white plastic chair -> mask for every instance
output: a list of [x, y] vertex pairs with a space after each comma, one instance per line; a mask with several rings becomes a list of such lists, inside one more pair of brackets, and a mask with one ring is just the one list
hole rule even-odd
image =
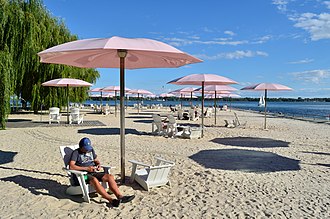
[[175, 118], [172, 114], [168, 114], [167, 117], [168, 120], [167, 125], [166, 133], [167, 135], [172, 137], [177, 136], [178, 132], [176, 119]]
[[199, 119], [198, 115], [196, 118], [195, 114], [195, 110], [193, 109], [189, 109], [189, 116], [190, 120], [195, 121]]
[[[170, 186], [170, 182], [168, 178], [168, 177], [170, 170], [175, 164], [174, 162], [165, 160], [161, 158], [157, 157], [156, 158], [156, 163], [154, 166], [145, 164], [134, 160], [129, 160], [130, 163], [132, 163], [132, 171], [130, 181], [132, 183], [135, 181], [142, 186], [145, 190], [149, 191], [150, 188], [155, 187], [166, 185]], [[137, 169], [138, 165], [144, 167], [141, 169]]]
[[[86, 183], [84, 177], [87, 173], [86, 171], [82, 171], [72, 170], [69, 169], [69, 164], [71, 157], [72, 153], [75, 149], [79, 148], [79, 145], [72, 145], [70, 146], [60, 146], [60, 151], [64, 162], [64, 166], [63, 170], [65, 170], [70, 178], [70, 186], [71, 187], [67, 188], [66, 193], [70, 195], [83, 195], [84, 202], [85, 201], [89, 203], [90, 203], [90, 200], [89, 193], [92, 193], [96, 192], [93, 186], [89, 184]], [[79, 185], [75, 185], [74, 182], [72, 174], [75, 174], [79, 182]], [[102, 166], [105, 172], [110, 174], [110, 167]], [[105, 182], [100, 182], [105, 189], [108, 189], [108, 184]]]
[[71, 111], [69, 119], [69, 123], [71, 124], [76, 122], [78, 124], [83, 123], [83, 116], [84, 115], [80, 114], [80, 109], [78, 108], [71, 108]]
[[60, 109], [57, 107], [53, 107], [49, 108], [49, 123], [50, 125], [52, 121], [57, 121], [55, 122], [60, 123], [61, 114], [60, 113]]
[[[152, 117], [153, 117], [152, 126], [152, 133], [158, 134], [159, 135], [163, 135], [165, 130], [164, 127], [164, 123], [162, 122], [162, 118], [158, 115], [157, 114], [153, 114]], [[155, 128], [156, 126], [156, 130]]]

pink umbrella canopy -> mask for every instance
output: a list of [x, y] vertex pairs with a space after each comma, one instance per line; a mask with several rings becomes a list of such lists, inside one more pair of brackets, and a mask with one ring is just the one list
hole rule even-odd
[[284, 85], [271, 83], [259, 83], [259, 84], [248, 86], [241, 89], [242, 90], [246, 90], [263, 91], [264, 89], [265, 93], [265, 97], [264, 114], [264, 129], [268, 128], [267, 127], [266, 125], [267, 111], [267, 92], [268, 90], [275, 91], [292, 91], [293, 89], [288, 87]]
[[141, 94], [146, 95], [151, 95], [153, 94], [149, 91], [141, 89], [134, 89], [132, 90], [131, 90], [127, 93], [135, 94], [139, 94], [137, 95]]
[[58, 78], [60, 79], [55, 79], [42, 83], [42, 86], [46, 86], [63, 87], [68, 87], [66, 86], [73, 87], [81, 87], [88, 86], [86, 87], [92, 86], [92, 84], [88, 82], [82, 80], [71, 78]]
[[[170, 92], [170, 93], [175, 94], [179, 97], [181, 98], [181, 108], [183, 107], [182, 102], [182, 98], [188, 98], [192, 99], [193, 98], [193, 94], [196, 88], [190, 87], [186, 87], [184, 88], [178, 89]], [[190, 104], [192, 108], [192, 101], [190, 101]], [[189, 94], [189, 98], [188, 96]]]
[[203, 117], [204, 111], [204, 87], [207, 85], [220, 85], [237, 84], [237, 82], [231, 79], [221, 76], [213, 74], [192, 74], [179, 78], [178, 78], [169, 82], [168, 83], [180, 85], [197, 85], [202, 86], [202, 117], [201, 121], [202, 125], [202, 130], [201, 137], [203, 137], [204, 133], [204, 115]]
[[284, 85], [271, 83], [261, 83], [257, 84], [245, 87], [240, 90], [263, 90], [280, 91], [290, 91], [293, 89]]
[[121, 179], [123, 183], [125, 179], [125, 119], [124, 98], [125, 76], [125, 68], [129, 69], [150, 68], [172, 68], [194, 63], [202, 62], [202, 61], [171, 46], [161, 42], [153, 40], [140, 38], [131, 39], [114, 36], [110, 38], [102, 38], [79, 40], [66, 43], [50, 48], [38, 53], [41, 58], [41, 62], [48, 63], [64, 64], [78, 67], [89, 68], [120, 68], [120, 131], [121, 165]]
[[50, 63], [63, 64], [86, 68], [120, 68], [120, 58], [118, 55], [118, 50], [127, 50], [127, 55], [125, 61], [125, 68], [128, 69], [151, 68], [177, 67], [202, 61], [179, 50], [167, 44], [155, 40], [139, 38], [126, 38], [116, 36], [109, 38], [100, 38], [79, 40], [66, 43], [50, 48], [38, 53], [41, 58], [41, 62]]
[[92, 84], [88, 82], [82, 80], [71, 78], [58, 78], [60, 79], [55, 79], [42, 83], [42, 86], [62, 87], [66, 87], [67, 89], [67, 123], [69, 123], [69, 87], [87, 87], [92, 86]]
[[90, 92], [102, 92], [102, 89], [104, 88], [94, 88], [90, 90], [87, 91]]
[[158, 96], [160, 97], [173, 97], [176, 95], [169, 93], [163, 93]]

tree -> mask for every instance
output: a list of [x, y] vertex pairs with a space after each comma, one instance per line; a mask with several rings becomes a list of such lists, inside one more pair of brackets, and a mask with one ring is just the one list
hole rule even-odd
[[[94, 69], [82, 69], [63, 65], [47, 64], [40, 63], [37, 53], [47, 48], [60, 44], [78, 39], [77, 35], [72, 35], [65, 25], [64, 22], [51, 16], [47, 9], [43, 5], [41, 0], [0, 0], [0, 75], [1, 79], [0, 84], [0, 128], [5, 129], [5, 121], [9, 112], [10, 96], [16, 95], [31, 103], [32, 108], [36, 113], [42, 104], [47, 107], [54, 106], [62, 106], [66, 105], [65, 98], [65, 89], [57, 88], [42, 87], [41, 84], [46, 81], [57, 78], [65, 77], [78, 78], [93, 83], [99, 78], [99, 73]], [[77, 102], [81, 102], [87, 98], [86, 88], [70, 89], [70, 100]]]

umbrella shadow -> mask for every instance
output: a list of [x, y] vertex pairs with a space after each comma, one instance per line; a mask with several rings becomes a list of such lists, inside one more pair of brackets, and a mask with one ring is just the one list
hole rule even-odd
[[329, 157], [330, 153], [320, 152], [312, 152], [306, 151], [302, 151], [300, 152], [310, 154], [323, 155], [328, 155]]
[[142, 112], [138, 113], [129, 113], [129, 115], [151, 115], [155, 113], [152, 112]]
[[[82, 129], [78, 130], [78, 133], [88, 134], [95, 135], [119, 135], [120, 133], [120, 128], [90, 128], [88, 129]], [[138, 135], [142, 135], [142, 133], [137, 131], [138, 130], [134, 129], [126, 128], [125, 130], [125, 134], [131, 134]]]
[[150, 124], [154, 121], [152, 120], [135, 120], [132, 122], [137, 123], [143, 123]]
[[232, 146], [245, 147], [264, 148], [283, 147], [289, 147], [289, 142], [284, 141], [280, 140], [276, 140], [268, 138], [245, 137], [244, 137], [235, 137], [231, 138], [216, 138], [210, 141], [212, 142], [225, 145]]
[[5, 151], [0, 150], [0, 164], [4, 164], [13, 162], [14, 160], [14, 158], [18, 153], [19, 152]]
[[149, 116], [128, 116], [124, 118], [138, 119], [150, 119], [153, 117]]
[[0, 169], [11, 170], [21, 171], [33, 173], [46, 174], [46, 175], [55, 176], [67, 177], [67, 176], [62, 174], [56, 173], [47, 172], [43, 171], [35, 170], [26, 169], [14, 167], [8, 167], [0, 166]]
[[225, 170], [232, 170], [245, 172], [258, 173], [262, 173], [284, 171], [295, 171], [300, 170], [299, 160], [297, 160], [281, 156], [274, 153], [250, 150], [232, 149], [220, 149], [216, 150], [204, 150], [197, 153], [189, 157], [191, 159], [198, 163], [206, 168], [218, 169]]
[[15, 175], [17, 176], [13, 176], [4, 178], [0, 178], [0, 181], [8, 182], [12, 182], [23, 188], [29, 190], [32, 194], [37, 195], [41, 195], [52, 196], [58, 199], [71, 199], [72, 201], [79, 202], [83, 202], [83, 198], [76, 196], [72, 196], [66, 195], [65, 191], [68, 187], [69, 186], [65, 186], [54, 180], [48, 179], [34, 178], [29, 176], [21, 175]]

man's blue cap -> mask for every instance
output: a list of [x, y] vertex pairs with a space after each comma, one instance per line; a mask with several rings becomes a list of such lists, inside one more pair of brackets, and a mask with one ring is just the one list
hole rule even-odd
[[92, 147], [90, 139], [85, 137], [86, 138], [82, 138], [79, 143], [79, 147], [82, 148], [87, 151], [92, 151], [93, 149], [93, 147]]

